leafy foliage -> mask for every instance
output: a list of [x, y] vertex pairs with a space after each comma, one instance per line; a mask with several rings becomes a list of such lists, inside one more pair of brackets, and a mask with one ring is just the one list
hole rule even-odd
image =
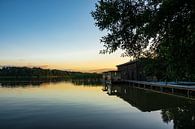
[[[102, 37], [101, 42], [104, 44], [105, 48], [101, 53], [110, 53], [114, 52], [118, 49], [125, 50], [124, 55], [132, 56], [136, 58], [145, 57], [153, 59], [155, 58], [156, 61], [163, 61], [162, 63], [163, 67], [166, 66], [164, 70], [166, 78], [172, 79], [189, 80], [195, 80], [195, 13], [195, 0], [100, 0], [96, 5], [96, 9], [92, 13], [92, 15], [95, 20], [95, 25], [101, 30], [105, 30], [109, 33], [106, 36]], [[161, 62], [157, 63], [161, 66]]]

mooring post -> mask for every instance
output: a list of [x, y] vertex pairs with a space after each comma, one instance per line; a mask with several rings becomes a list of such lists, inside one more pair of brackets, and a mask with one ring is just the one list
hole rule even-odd
[[190, 95], [190, 90], [187, 90], [187, 96], [189, 99]]
[[172, 94], [174, 94], [174, 88], [172, 88]]
[[163, 87], [160, 87], [160, 91], [163, 92]]

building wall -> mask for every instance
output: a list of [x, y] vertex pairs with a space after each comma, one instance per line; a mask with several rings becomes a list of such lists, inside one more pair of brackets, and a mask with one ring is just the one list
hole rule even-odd
[[130, 80], [145, 80], [145, 77], [144, 76], [139, 73], [141, 73], [141, 69], [142, 69], [140, 65], [136, 62], [131, 63], [131, 62], [128, 64], [126, 64], [117, 66], [118, 68], [118, 70], [121, 74], [121, 79]]
[[109, 72], [104, 72], [103, 75], [103, 80], [108, 80], [117, 81], [121, 79], [120, 73], [117, 71], [107, 71]]

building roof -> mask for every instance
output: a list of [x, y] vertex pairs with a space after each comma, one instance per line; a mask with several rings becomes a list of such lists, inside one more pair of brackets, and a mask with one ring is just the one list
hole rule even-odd
[[117, 65], [117, 67], [124, 66], [131, 64], [137, 63], [139, 61], [137, 60], [132, 60], [134, 61], [125, 62], [127, 63]]
[[117, 70], [111, 70], [113, 71], [108, 71], [102, 73], [107, 73], [118, 72]]

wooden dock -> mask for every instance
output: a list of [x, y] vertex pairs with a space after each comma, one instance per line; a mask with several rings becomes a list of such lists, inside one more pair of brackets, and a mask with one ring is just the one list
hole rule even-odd
[[194, 98], [195, 100], [195, 82], [182, 82], [178, 83], [174, 82], [156, 82], [146, 81], [128, 80], [122, 79], [121, 74], [119, 71], [108, 71], [103, 73], [103, 82], [107, 85], [120, 84], [124, 84], [128, 86], [134, 87], [147, 90], [151, 90], [156, 92], [160, 92], [161, 93], [174, 95], [187, 97], [188, 98]]
[[183, 96], [189, 98], [194, 98], [195, 100], [195, 85], [189, 85], [191, 86], [185, 85], [179, 85], [167, 83], [157, 82], [138, 81], [132, 80], [124, 80], [110, 81], [112, 80], [108, 81], [108, 80], [104, 83], [110, 84], [108, 85], [117, 84], [127, 84], [125, 85], [130, 86], [138, 88], [147, 90], [151, 90], [157, 92], [168, 94], [176, 95], [179, 96]]
[[195, 86], [191, 86], [181, 85], [177, 85], [166, 83], [153, 82], [141, 81], [127, 80], [122, 80], [123, 82], [127, 82], [127, 83], [135, 85], [135, 84], [138, 85], [149, 86], [153, 87], [151, 86], [160, 87], [169, 88], [180, 89], [191, 90], [195, 91]]

